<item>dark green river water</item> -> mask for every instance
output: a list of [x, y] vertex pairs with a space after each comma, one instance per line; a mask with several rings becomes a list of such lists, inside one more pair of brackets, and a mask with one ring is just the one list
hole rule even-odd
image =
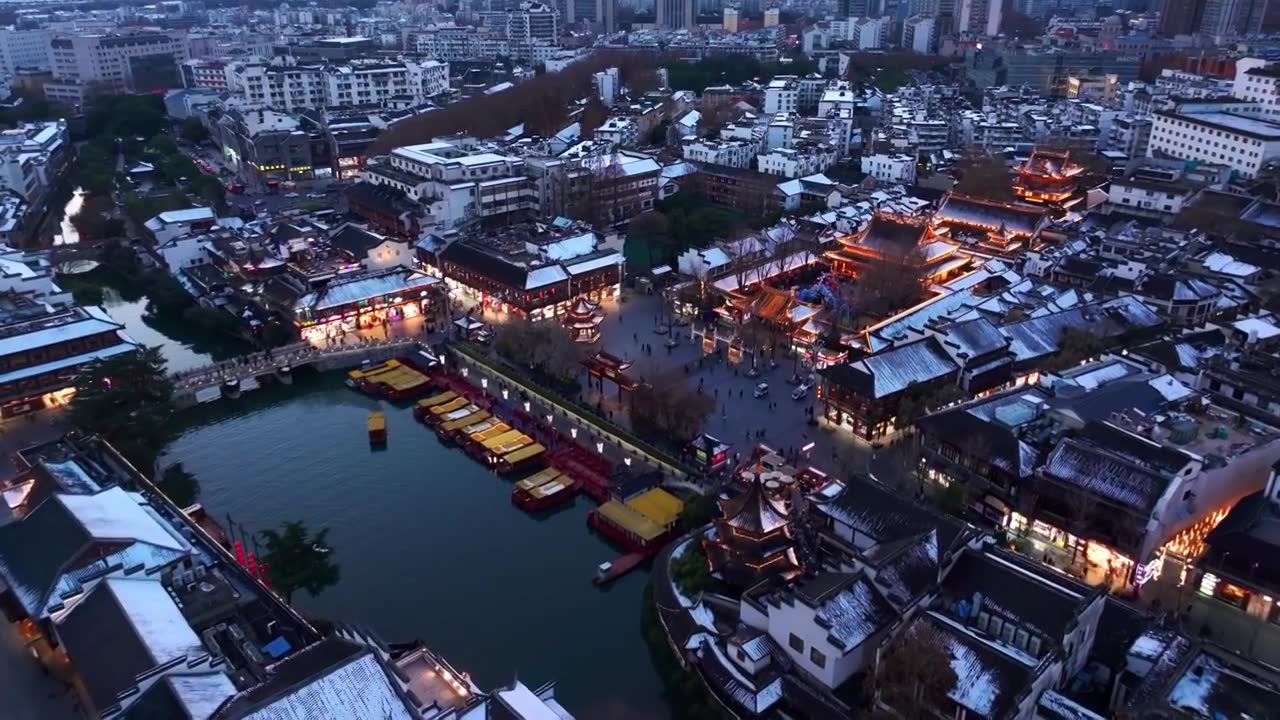
[[306, 613], [371, 626], [389, 641], [421, 639], [488, 689], [516, 677], [532, 685], [557, 680], [560, 701], [579, 718], [664, 718], [669, 716], [638, 624], [645, 573], [635, 572], [601, 592], [589, 582], [597, 564], [620, 553], [588, 532], [584, 521], [592, 504], [587, 497], [549, 517], [533, 518], [510, 505], [511, 481], [490, 474], [457, 449], [446, 448], [404, 408], [387, 407], [389, 444], [385, 451], [371, 452], [365, 431], [366, 413], [380, 403], [344, 387], [339, 375], [308, 376], [290, 388], [269, 388], [188, 412], [186, 428], [168, 450], [167, 462], [180, 461], [200, 479], [202, 503], [224, 523], [228, 512], [237, 524], [258, 530], [301, 519], [313, 529], [326, 527], [342, 572], [341, 582], [314, 599], [298, 592], [293, 601]]

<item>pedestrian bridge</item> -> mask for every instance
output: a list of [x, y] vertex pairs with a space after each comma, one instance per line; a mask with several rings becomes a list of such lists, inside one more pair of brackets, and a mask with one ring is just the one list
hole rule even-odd
[[398, 338], [389, 340], [366, 341], [320, 348], [304, 341], [266, 351], [251, 353], [204, 366], [172, 374], [171, 378], [175, 389], [175, 400], [180, 408], [219, 398], [223, 387], [230, 384], [237, 384], [243, 390], [252, 390], [260, 385], [259, 379], [277, 378], [289, 383], [292, 371], [305, 366], [314, 366], [321, 370], [329, 370], [356, 367], [367, 361], [382, 362], [417, 348], [418, 340], [410, 338]]

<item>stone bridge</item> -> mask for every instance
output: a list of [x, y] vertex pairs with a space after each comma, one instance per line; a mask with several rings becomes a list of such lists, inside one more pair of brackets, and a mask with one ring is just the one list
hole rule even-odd
[[251, 353], [208, 365], [172, 374], [176, 400], [180, 406], [197, 403], [196, 393], [204, 388], [218, 387], [229, 381], [238, 381], [280, 374], [287, 368], [291, 370], [312, 365], [322, 370], [356, 367], [366, 361], [379, 362], [404, 354], [417, 347], [418, 341], [412, 338], [396, 338], [391, 340], [373, 341], [322, 348], [303, 342], [296, 343], [271, 350]]

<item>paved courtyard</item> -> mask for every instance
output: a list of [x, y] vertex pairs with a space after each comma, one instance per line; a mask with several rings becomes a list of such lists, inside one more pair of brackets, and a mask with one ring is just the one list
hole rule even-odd
[[[824, 471], [843, 476], [853, 472], [891, 472], [886, 451], [874, 452], [870, 445], [825, 424], [811, 424], [808, 412], [816, 406], [815, 390], [811, 388], [801, 400], [792, 400], [793, 385], [787, 382], [794, 372], [793, 358], [778, 356], [776, 369], [759, 362], [760, 376], [748, 377], [749, 362], [736, 368], [713, 356], [704, 356], [699, 341], [690, 338], [690, 326], [676, 326], [670, 334], [678, 343], [670, 349], [665, 346], [668, 335], [657, 333], [663, 302], [656, 296], [628, 292], [621, 301], [609, 300], [601, 306], [606, 315], [601, 327], [601, 340], [589, 346], [635, 362], [627, 374], [641, 381], [664, 373], [687, 374], [689, 387], [710, 397], [717, 404], [703, 430], [731, 446], [735, 452], [745, 454], [755, 442], [762, 442], [777, 450], [798, 452], [811, 464]], [[622, 425], [629, 424], [624, 398], [620, 399], [615, 386], [606, 380], [603, 393], [596, 389], [584, 390], [583, 401], [599, 405], [603, 415]], [[765, 398], [753, 398], [754, 387], [763, 381], [771, 387]], [[484, 316], [484, 320], [501, 322], [500, 318]], [[585, 388], [587, 374], [581, 375]]]

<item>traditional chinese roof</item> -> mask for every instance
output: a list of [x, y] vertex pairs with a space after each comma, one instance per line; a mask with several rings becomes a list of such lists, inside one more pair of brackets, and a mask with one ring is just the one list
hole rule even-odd
[[1035, 149], [1019, 171], [1025, 174], [1058, 179], [1078, 175], [1084, 171], [1084, 166], [1070, 160], [1070, 152]]
[[1047, 215], [1043, 209], [1019, 205], [1014, 205], [952, 193], [946, 199], [935, 214], [933, 220], [934, 224], [954, 224], [969, 227], [981, 227], [989, 229], [998, 229], [1003, 225], [1008, 232], [1023, 235], [1033, 235], [1045, 221]]
[[746, 490], [731, 498], [720, 498], [719, 503], [724, 518], [724, 522], [738, 530], [756, 535], [769, 534], [787, 525], [787, 510], [768, 498], [757, 478], [749, 482]]

